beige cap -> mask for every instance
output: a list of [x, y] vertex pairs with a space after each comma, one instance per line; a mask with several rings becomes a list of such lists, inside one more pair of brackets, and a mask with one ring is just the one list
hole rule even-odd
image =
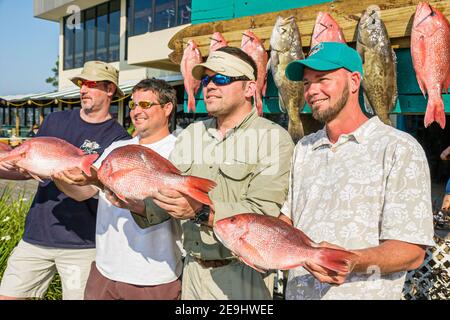
[[206, 62], [196, 65], [192, 70], [192, 74], [195, 79], [200, 80], [203, 76], [205, 72], [205, 68], [209, 69], [215, 72], [228, 76], [234, 77], [243, 75], [248, 77], [251, 80], [255, 80], [254, 71], [251, 65], [247, 63], [239, 58], [235, 56], [222, 51], [213, 51], [209, 56]]
[[95, 81], [109, 81], [115, 84], [117, 88], [116, 94], [120, 97], [124, 96], [124, 94], [118, 86], [119, 72], [116, 68], [109, 64], [101, 61], [90, 61], [85, 63], [81, 74], [78, 75], [71, 78], [70, 79], [74, 84], [78, 86], [78, 79], [84, 80]]

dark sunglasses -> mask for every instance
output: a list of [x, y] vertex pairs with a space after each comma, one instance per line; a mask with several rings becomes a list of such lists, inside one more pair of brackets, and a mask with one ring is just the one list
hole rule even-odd
[[246, 76], [241, 76], [233, 77], [220, 74], [216, 74], [212, 76], [210, 76], [206, 75], [201, 78], [201, 82], [204, 88], [205, 87], [209, 84], [210, 80], [211, 81], [216, 85], [220, 86], [227, 85], [235, 81], [240, 81], [247, 80], [245, 81], [251, 80]]
[[81, 87], [84, 85], [88, 87], [89, 88], [97, 88], [100, 83], [105, 83], [105, 81], [97, 81], [83, 80], [79, 79], [78, 81], [77, 79], [77, 84], [80, 88]]
[[134, 110], [138, 104], [140, 108], [146, 110], [146, 109], [150, 109], [152, 106], [161, 105], [163, 105], [162, 104], [149, 101], [144, 100], [138, 101], [140, 102], [136, 103], [132, 100], [130, 100], [128, 104], [130, 110]]

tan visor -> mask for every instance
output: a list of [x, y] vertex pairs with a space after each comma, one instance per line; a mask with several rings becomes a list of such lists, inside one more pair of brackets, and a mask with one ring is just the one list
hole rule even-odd
[[218, 51], [213, 51], [210, 55], [205, 63], [197, 64], [192, 70], [192, 74], [195, 79], [200, 80], [204, 76], [205, 72], [205, 68], [212, 70], [214, 72], [233, 77], [240, 76], [247, 76], [251, 80], [255, 80], [254, 72], [252, 67], [247, 63], [239, 58], [233, 55], [224, 52]]

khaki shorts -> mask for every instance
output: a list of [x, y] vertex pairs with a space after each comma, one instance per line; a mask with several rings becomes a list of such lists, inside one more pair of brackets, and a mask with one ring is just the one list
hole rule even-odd
[[1, 280], [0, 289], [0, 295], [9, 297], [22, 298], [43, 298], [57, 270], [61, 278], [63, 298], [65, 300], [82, 300], [84, 296], [85, 285], [89, 274], [91, 264], [95, 257], [95, 249], [63, 249], [46, 247], [30, 244], [21, 240], [11, 254], [8, 260], [7, 267]]

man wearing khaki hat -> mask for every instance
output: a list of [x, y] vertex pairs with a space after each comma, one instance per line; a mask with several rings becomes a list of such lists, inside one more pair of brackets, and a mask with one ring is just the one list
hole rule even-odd
[[[91, 264], [95, 255], [95, 235], [97, 199], [92, 198], [78, 202], [59, 191], [53, 181], [43, 179], [44, 183], [40, 183], [26, 219], [23, 237], [11, 255], [0, 286], [0, 299], [12, 299], [43, 298], [52, 278], [57, 270], [61, 278], [64, 299], [83, 299], [84, 291]], [[112, 117], [109, 111], [111, 102], [114, 96], [124, 96], [118, 85], [118, 71], [111, 65], [98, 61], [92, 61], [85, 64], [81, 74], [71, 79], [80, 89], [81, 109], [77, 109], [51, 113], [45, 119], [36, 136], [47, 136], [60, 138], [80, 148], [86, 153], [102, 153], [112, 142], [129, 138], [127, 132]], [[11, 180], [23, 180], [31, 178], [25, 171], [18, 171], [11, 163], [1, 163], [0, 170], [6, 170], [12, 174]]]
[[235, 258], [229, 250], [221, 244], [214, 235], [212, 226], [216, 221], [241, 213], [252, 212], [265, 215], [278, 216], [287, 191], [290, 159], [293, 151], [293, 142], [287, 131], [278, 125], [259, 116], [252, 104], [252, 98], [256, 89], [257, 66], [251, 58], [239, 48], [225, 47], [212, 53], [206, 62], [194, 67], [192, 73], [195, 78], [202, 81], [204, 100], [208, 112], [213, 118], [192, 124], [182, 132], [178, 138], [170, 159], [182, 173], [207, 178], [216, 182], [217, 186], [209, 193], [212, 203], [210, 208], [172, 189], [162, 189], [153, 195], [153, 202], [173, 217], [183, 220], [184, 247], [187, 252], [183, 271], [182, 288], [182, 299], [272, 299], [274, 274], [268, 273], [261, 273]]

